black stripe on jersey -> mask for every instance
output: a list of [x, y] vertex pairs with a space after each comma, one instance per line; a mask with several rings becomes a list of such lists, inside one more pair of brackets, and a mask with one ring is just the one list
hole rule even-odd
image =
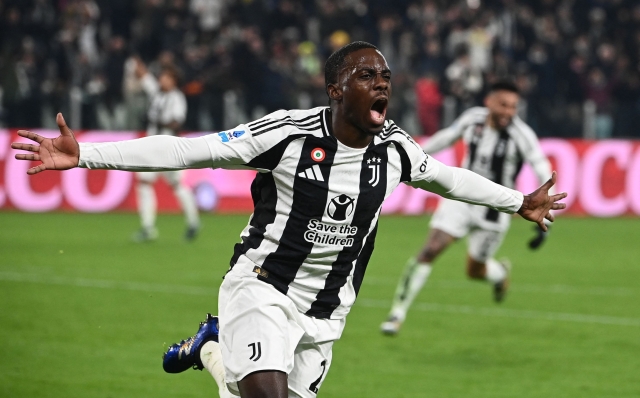
[[[294, 280], [298, 270], [313, 248], [313, 242], [305, 241], [304, 234], [311, 219], [321, 220], [324, 214], [328, 193], [328, 183], [332, 166], [337, 148], [337, 141], [333, 139], [326, 139], [313, 136], [307, 136], [303, 144], [299, 160], [294, 174], [293, 189], [292, 205], [277, 249], [266, 257], [261, 266], [264, 270], [268, 271], [268, 278], [258, 274], [258, 279], [273, 285], [279, 291], [286, 295], [290, 283]], [[299, 175], [309, 168], [318, 165], [323, 175], [323, 181], [308, 179]], [[312, 157], [312, 151], [316, 148], [323, 148], [326, 157], [320, 162], [316, 162]]]
[[[297, 126], [303, 127], [307, 127], [316, 124], [320, 123], [320, 120], [312, 120], [305, 123], [300, 122], [310, 118], [306, 118], [301, 120], [295, 120], [288, 116], [281, 119], [269, 121], [253, 127], [252, 129], [254, 132], [258, 132], [262, 129], [269, 127], [274, 124], [280, 123], [281, 122], [285, 122], [293, 124]], [[312, 117], [316, 119], [318, 115], [314, 115]]]
[[[238, 243], [234, 246], [234, 254], [231, 259], [230, 266], [233, 267], [241, 255], [245, 254], [248, 250], [258, 248], [264, 239], [264, 234], [268, 225], [273, 223], [276, 217], [277, 191], [274, 179], [272, 173], [258, 173], [251, 185], [251, 194], [254, 206], [253, 216], [249, 224], [251, 227], [248, 232], [248, 236], [242, 236], [242, 242]], [[253, 168], [272, 170], [278, 165], [286, 148], [293, 140], [305, 137], [297, 134], [288, 137], [270, 149], [251, 160], [247, 165]]]
[[477, 150], [478, 144], [482, 137], [484, 128], [484, 124], [479, 123], [474, 125], [474, 129], [469, 145], [469, 151], [468, 164], [466, 168], [473, 171], [473, 165], [477, 154]]
[[[321, 114], [315, 114], [299, 120], [295, 120], [289, 116], [284, 117], [280, 119], [267, 121], [253, 127], [252, 128], [252, 135], [256, 136], [272, 130], [279, 127], [286, 125], [290, 125], [295, 126], [303, 130], [314, 130], [320, 128], [320, 124], [321, 120], [318, 116]], [[305, 123], [302, 123], [310, 119], [313, 119]]]
[[374, 249], [374, 245], [378, 227], [377, 222], [376, 225], [372, 231], [367, 238], [364, 244], [361, 252], [356, 262], [353, 277], [353, 283], [356, 296], [358, 295], [366, 270], [367, 266], [372, 254]]
[[323, 111], [324, 112], [321, 118], [323, 122], [321, 128], [322, 126], [322, 131], [324, 136], [327, 137], [332, 136], [332, 120], [330, 108], [328, 108]]
[[513, 175], [511, 176], [510, 183], [512, 183], [512, 186], [515, 185], [515, 181], [517, 177], [522, 169], [524, 162], [524, 156], [521, 151], [517, 148], [516, 149], [516, 154], [517, 158], [516, 165]]
[[274, 222], [276, 216], [277, 190], [274, 178], [272, 173], [258, 173], [251, 185], [251, 194], [254, 206], [254, 215], [250, 221], [250, 228], [248, 232], [248, 236], [242, 236], [242, 242], [238, 243], [234, 246], [234, 254], [230, 261], [230, 268], [233, 268], [240, 256], [244, 254], [249, 250], [258, 248], [263, 240], [266, 227]]
[[407, 133], [403, 130], [395, 125], [395, 123], [391, 122], [388, 130], [383, 130], [377, 137], [384, 141], [388, 139], [395, 134], [399, 134], [403, 136], [421, 151], [423, 150], [418, 143]]
[[311, 131], [316, 131], [320, 129], [320, 125], [319, 121], [314, 121], [315, 125], [308, 127], [303, 127], [300, 125], [293, 122], [284, 122], [280, 124], [275, 125], [256, 132], [251, 133], [254, 136], [258, 136], [260, 135], [287, 125], [293, 126], [300, 130]]
[[301, 134], [290, 135], [268, 150], [255, 157], [246, 164], [248, 166], [257, 169], [272, 170], [279, 164], [286, 149], [289, 144], [296, 139], [300, 139], [306, 136]]
[[494, 149], [491, 166], [491, 172], [493, 176], [492, 181], [501, 185], [504, 185], [504, 176], [503, 174], [505, 161], [510, 137], [506, 130], [501, 130], [498, 140]]
[[251, 130], [256, 130], [269, 124], [277, 123], [285, 120], [289, 120], [296, 123], [301, 123], [318, 116], [320, 113], [313, 115], [297, 120], [295, 120], [288, 115], [282, 118], [276, 119], [270, 119], [264, 120], [260, 119], [256, 121], [247, 124]]
[[[491, 164], [492, 181], [500, 185], [504, 185], [504, 166], [510, 137], [506, 130], [501, 130], [498, 141], [495, 146]], [[499, 218], [499, 213], [497, 210], [489, 208], [487, 211], [486, 218], [489, 221], [497, 222]]]
[[400, 182], [411, 182], [411, 162], [407, 153], [405, 149], [398, 143], [394, 143], [395, 148], [400, 156], [401, 166], [401, 173]]
[[[352, 246], [343, 248], [332, 265], [332, 268], [327, 277], [324, 288], [317, 294], [315, 300], [306, 314], [321, 319], [330, 318], [331, 314], [340, 304], [339, 291], [345, 285], [353, 267], [364, 249], [363, 241], [368, 234], [374, 220], [383, 202], [387, 186], [387, 168], [388, 162], [387, 145], [376, 145], [372, 144], [363, 157], [360, 176], [359, 193], [351, 225], [358, 227]], [[378, 173], [377, 185], [373, 186], [368, 182], [373, 178], [373, 173]], [[360, 263], [360, 272], [364, 272], [367, 263]], [[380, 162], [371, 163], [372, 158], [379, 158]], [[369, 250], [373, 249], [372, 245], [369, 245]]]

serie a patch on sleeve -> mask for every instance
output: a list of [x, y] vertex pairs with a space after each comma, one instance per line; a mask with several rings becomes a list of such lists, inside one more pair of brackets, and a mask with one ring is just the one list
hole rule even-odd
[[240, 137], [244, 135], [246, 131], [242, 130], [236, 130], [238, 131], [225, 132], [225, 131], [217, 133], [223, 143], [232, 141], [232, 140]]

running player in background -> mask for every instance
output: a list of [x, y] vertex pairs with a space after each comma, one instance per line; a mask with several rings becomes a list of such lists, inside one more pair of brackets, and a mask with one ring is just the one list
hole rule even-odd
[[200, 168], [254, 169], [258, 172], [251, 189], [255, 210], [236, 245], [230, 268], [220, 288], [218, 304], [219, 318], [208, 316], [194, 336], [170, 347], [164, 358], [165, 371], [176, 373], [192, 368], [207, 369], [217, 381], [225, 398], [231, 392], [246, 398], [315, 397], [331, 365], [333, 343], [339, 339], [362, 282], [373, 248], [382, 203], [401, 182], [445, 197], [488, 206], [500, 211], [516, 213], [546, 229], [543, 219], [554, 220], [549, 210], [565, 208], [558, 202], [567, 194], [547, 195], [556, 175], [529, 195], [501, 186], [467, 170], [446, 166], [424, 153], [411, 137], [386, 118], [391, 90], [391, 72], [383, 55], [370, 43], [354, 42], [340, 49], [330, 56], [325, 66], [326, 89], [331, 106], [304, 110], [281, 110], [229, 131], [193, 138], [159, 136], [113, 143], [77, 143], [60, 114], [57, 120], [62, 135], [52, 140], [24, 130], [17, 133], [41, 145], [14, 143], [11, 147], [33, 153], [16, 155], [17, 159], [43, 161], [27, 171], [30, 175], [49, 169], [66, 169], [76, 167], [146, 171]]
[[[485, 107], [475, 107], [466, 111], [449, 127], [441, 130], [432, 136], [423, 148], [426, 153], [433, 154], [453, 145], [458, 139], [463, 139], [467, 150], [462, 166], [499, 184], [511, 188], [515, 187], [515, 181], [524, 161], [529, 162], [541, 183], [551, 177], [551, 166], [541, 149], [538, 139], [532, 129], [516, 115], [519, 99], [518, 89], [512, 82], [504, 80], [493, 83], [485, 100]], [[431, 231], [427, 241], [417, 257], [409, 258], [398, 284], [388, 320], [381, 325], [381, 332], [391, 335], [397, 334], [405, 319], [410, 306], [430, 275], [433, 262], [450, 244], [468, 235], [467, 275], [472, 279], [485, 280], [492, 284], [495, 301], [499, 302], [503, 300], [509, 285], [510, 264], [507, 260], [497, 261], [493, 257], [500, 246], [510, 226], [511, 216], [486, 207], [443, 199], [431, 219]], [[528, 244], [535, 249], [541, 245], [548, 232], [537, 226], [537, 236]]]
[[[148, 71], [145, 65], [140, 59], [136, 59], [136, 75], [141, 81], [141, 85], [149, 98], [150, 104], [147, 116], [148, 121], [147, 136], [162, 135], [176, 136], [186, 118], [187, 106], [184, 94], [178, 89], [179, 73], [176, 68], [167, 66], [163, 67], [157, 80]], [[154, 240], [159, 236], [156, 227], [157, 201], [153, 185], [159, 177], [163, 177], [170, 185], [184, 213], [187, 226], [185, 236], [188, 241], [195, 239], [200, 225], [199, 216], [195, 198], [191, 190], [181, 182], [183, 171], [179, 170], [137, 173], [137, 201], [141, 224], [141, 229], [132, 237], [136, 241], [141, 242]]]

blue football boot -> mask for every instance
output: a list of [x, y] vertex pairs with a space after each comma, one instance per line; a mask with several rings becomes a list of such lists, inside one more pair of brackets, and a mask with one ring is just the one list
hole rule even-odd
[[168, 373], [179, 373], [191, 368], [201, 370], [204, 368], [200, 358], [200, 351], [202, 346], [209, 341], [218, 341], [219, 328], [218, 323], [218, 317], [214, 317], [210, 314], [207, 314], [205, 321], [200, 323], [199, 330], [194, 336], [175, 344], [171, 345], [168, 350], [163, 356], [163, 368]]

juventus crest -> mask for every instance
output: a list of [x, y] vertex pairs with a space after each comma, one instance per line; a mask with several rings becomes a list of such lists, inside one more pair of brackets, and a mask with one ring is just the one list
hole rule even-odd
[[367, 160], [368, 168], [371, 170], [372, 174], [371, 178], [368, 182], [372, 187], [376, 187], [379, 182], [380, 176], [380, 168], [381, 158], [375, 156]]

